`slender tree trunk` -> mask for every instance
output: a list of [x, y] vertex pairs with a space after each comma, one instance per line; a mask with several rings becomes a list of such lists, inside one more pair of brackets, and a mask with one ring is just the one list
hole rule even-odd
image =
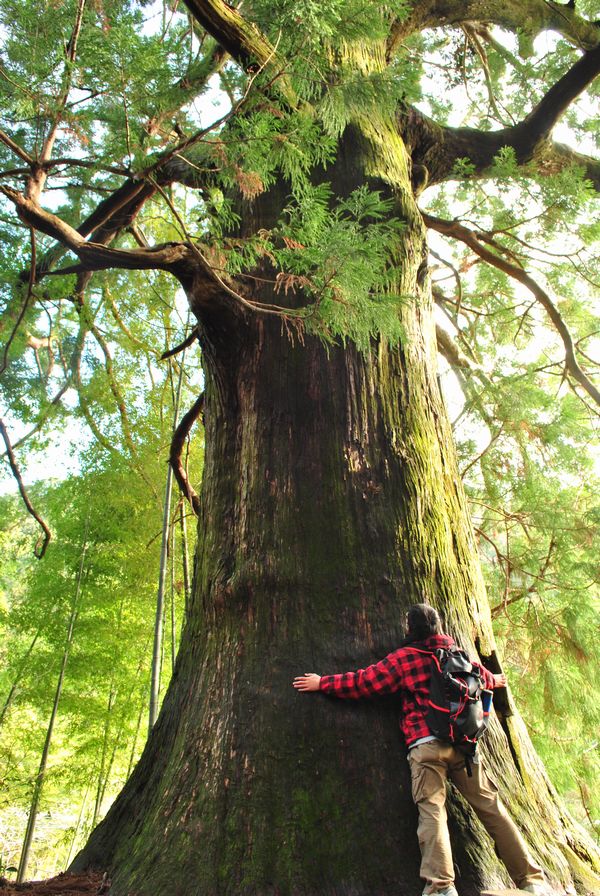
[[151, 732], [158, 716], [160, 697], [160, 684], [162, 663], [165, 603], [165, 584], [168, 562], [168, 548], [170, 525], [170, 514], [172, 487], [172, 469], [168, 465], [166, 480], [163, 517], [162, 536], [156, 609], [151, 674], [149, 710], [149, 733]]
[[[160, 561], [155, 622], [153, 651], [151, 669], [150, 701], [149, 706], [149, 733], [151, 732], [158, 715], [160, 699], [160, 682], [162, 666], [165, 602], [165, 585], [168, 566], [169, 552], [169, 541], [171, 529], [171, 502], [173, 473], [170, 463], [167, 470], [164, 505]], [[182, 357], [174, 405], [174, 418], [173, 429], [177, 426], [183, 378], [183, 368], [184, 352]]]
[[87, 551], [87, 535], [81, 553], [76, 582], [76, 588], [71, 607], [66, 636], [52, 709], [47, 729], [38, 772], [36, 777], [25, 835], [18, 869], [17, 882], [22, 882], [26, 874], [36, 823], [39, 804], [42, 793], [53, 732], [57, 716], [67, 663], [73, 636], [74, 627], [78, 616], [84, 577], [84, 562]]
[[[398, 346], [375, 340], [365, 353], [352, 344], [328, 346], [315, 337], [297, 338], [274, 317], [221, 311], [215, 296], [190, 286], [190, 299], [200, 322], [206, 381], [206, 447], [194, 584], [174, 675], [152, 734], [133, 776], [73, 866], [111, 869], [113, 896], [168, 893], [178, 896], [407, 896], [420, 889], [416, 817], [393, 699], [352, 703], [296, 693], [290, 683], [297, 672], [331, 672], [360, 667], [398, 647], [405, 610], [411, 603], [428, 599], [443, 612], [447, 627], [466, 648], [497, 665], [490, 616], [446, 413], [437, 382], [435, 332], [425, 260], [425, 234], [410, 191], [405, 153], [391, 132], [365, 121], [362, 133], [349, 132], [341, 143], [335, 168], [327, 173], [336, 195], [347, 195], [362, 182], [392, 192], [404, 227], [397, 260], [404, 337]], [[589, 877], [595, 849], [563, 814], [517, 714], [495, 719], [484, 750], [490, 769], [534, 853], [555, 880]], [[451, 796], [449, 810], [461, 896], [476, 896], [484, 885], [509, 883], [487, 836], [457, 796]], [[284, 187], [263, 197], [244, 216], [249, 231], [270, 224], [287, 196]], [[264, 288], [261, 299], [280, 302]]]

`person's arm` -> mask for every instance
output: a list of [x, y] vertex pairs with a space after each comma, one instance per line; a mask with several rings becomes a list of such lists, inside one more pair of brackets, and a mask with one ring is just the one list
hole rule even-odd
[[494, 674], [479, 663], [473, 663], [473, 665], [482, 677], [484, 679], [485, 687], [490, 690], [507, 686], [507, 679], [505, 673], [500, 673]]
[[315, 673], [307, 673], [294, 679], [293, 685], [297, 690], [305, 692], [320, 691], [337, 697], [355, 699], [392, 693], [396, 691], [402, 686], [403, 678], [403, 670], [398, 651], [365, 669], [332, 675], [319, 676]]

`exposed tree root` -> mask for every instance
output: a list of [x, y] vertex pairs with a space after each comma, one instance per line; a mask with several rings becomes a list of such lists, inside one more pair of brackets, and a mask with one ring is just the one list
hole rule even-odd
[[0, 896], [16, 896], [16, 894], [26, 893], [30, 896], [82, 896], [82, 894], [89, 894], [89, 896], [100, 896], [109, 892], [110, 883], [106, 875], [91, 872], [83, 874], [62, 873], [55, 877], [44, 881], [35, 881], [19, 883], [14, 883], [0, 876]]

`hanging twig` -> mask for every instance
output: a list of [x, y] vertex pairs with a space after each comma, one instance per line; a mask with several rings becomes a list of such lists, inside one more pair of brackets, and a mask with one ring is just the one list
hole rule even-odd
[[158, 496], [153, 482], [145, 472], [139, 458], [139, 454], [135, 444], [125, 402], [116, 379], [113, 361], [108, 344], [95, 324], [91, 323], [90, 331], [96, 340], [105, 358], [105, 370], [110, 390], [115, 400], [121, 423], [125, 443], [129, 451], [134, 467], [154, 495], [158, 500]]
[[465, 23], [461, 27], [471, 45], [480, 59], [485, 81], [490, 105], [499, 122], [504, 125], [508, 124], [514, 125], [514, 120], [507, 122], [499, 108], [494, 94], [494, 90], [486, 51], [480, 41], [475, 28], [469, 23]]
[[41, 559], [43, 557], [51, 537], [51, 531], [46, 523], [34, 508], [29, 498], [23, 482], [21, 474], [13, 452], [9, 437], [8, 432], [2, 419], [0, 417], [0, 431], [6, 447], [6, 453], [11, 470], [16, 481], [23, 501], [30, 515], [33, 516], [42, 529], [44, 534], [39, 536], [34, 549], [34, 553], [37, 559]]
[[107, 286], [103, 290], [103, 298], [106, 302], [118, 327], [132, 343], [142, 349], [146, 354], [150, 353], [155, 354], [155, 350], [148, 347], [146, 343], [137, 338], [125, 323], [119, 312]]
[[429, 253], [451, 271], [457, 285], [457, 291], [456, 312], [457, 316], [461, 312], [462, 298], [462, 281], [459, 272], [453, 264], [430, 248]]

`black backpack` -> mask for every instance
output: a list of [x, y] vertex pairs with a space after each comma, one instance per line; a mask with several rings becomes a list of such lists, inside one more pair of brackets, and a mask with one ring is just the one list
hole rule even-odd
[[456, 646], [427, 651], [432, 656], [430, 687], [426, 720], [429, 729], [434, 736], [451, 743], [465, 753], [468, 759], [475, 754], [478, 740], [484, 735], [487, 729], [492, 700], [492, 692], [485, 687], [484, 679], [471, 662], [466, 652]]

